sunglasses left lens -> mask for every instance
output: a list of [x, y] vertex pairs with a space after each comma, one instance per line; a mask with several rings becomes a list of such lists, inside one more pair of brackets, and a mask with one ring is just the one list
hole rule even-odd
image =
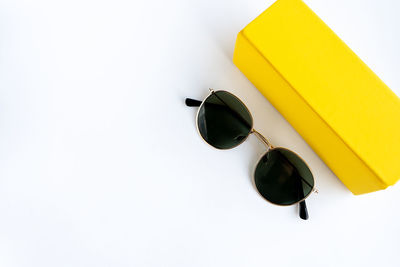
[[205, 141], [214, 147], [221, 149], [230, 149], [242, 143], [249, 135], [252, 129], [253, 121], [250, 113], [246, 107], [237, 97], [226, 91], [215, 91], [204, 101], [199, 110], [197, 121], [199, 132]]
[[269, 201], [275, 204], [282, 205], [292, 205], [306, 198], [310, 194], [314, 187], [314, 179], [310, 170], [304, 161], [295, 153], [285, 148], [273, 148], [266, 153], [260, 160], [257, 165], [254, 175], [255, 183], [257, 189], [262, 196]]

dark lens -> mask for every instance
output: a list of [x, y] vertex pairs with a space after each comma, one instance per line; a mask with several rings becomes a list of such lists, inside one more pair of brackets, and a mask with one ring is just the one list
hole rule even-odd
[[243, 103], [236, 97], [230, 93], [225, 91], [216, 91], [211, 94], [204, 102], [200, 108], [197, 122], [200, 133], [206, 142], [215, 147], [221, 149], [227, 149], [235, 147], [245, 140], [251, 131], [253, 122], [250, 113]]
[[310, 194], [314, 186], [314, 178], [309, 168], [301, 158], [289, 150], [282, 148], [273, 148], [264, 155], [258, 163], [256, 168], [254, 177], [256, 186], [261, 195], [270, 202], [281, 205], [291, 205], [303, 199]]

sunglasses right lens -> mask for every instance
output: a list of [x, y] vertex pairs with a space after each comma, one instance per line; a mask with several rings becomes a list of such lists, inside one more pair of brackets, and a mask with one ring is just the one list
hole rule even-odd
[[304, 199], [309, 195], [314, 187], [314, 179], [310, 170], [304, 161], [295, 153], [285, 148], [273, 148], [266, 153], [260, 160], [257, 165], [254, 176], [256, 186], [258, 191], [266, 200], [279, 205], [291, 205]]
[[199, 110], [197, 121], [199, 131], [204, 140], [215, 148], [224, 149], [232, 148], [243, 142], [251, 132], [253, 124], [252, 118], [250, 113], [246, 107], [237, 97], [226, 91], [215, 91], [204, 101]]

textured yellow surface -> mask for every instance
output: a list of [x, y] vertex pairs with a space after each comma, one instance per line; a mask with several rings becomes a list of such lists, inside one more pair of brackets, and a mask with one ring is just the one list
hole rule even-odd
[[300, 0], [278, 0], [238, 34], [234, 55], [234, 62], [246, 76], [293, 126], [350, 190], [355, 194], [361, 194], [383, 189], [400, 179], [400, 100], [357, 56], [320, 18]]

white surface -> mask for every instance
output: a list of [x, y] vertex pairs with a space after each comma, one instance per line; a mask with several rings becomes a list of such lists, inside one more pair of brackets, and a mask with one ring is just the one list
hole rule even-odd
[[[236, 68], [231, 61], [236, 34], [249, 22], [270, 5], [273, 1], [179, 1], [9, 1], [0, 1], [0, 267], [105, 266], [400, 266], [400, 184], [381, 192], [355, 197], [339, 181], [293, 129]], [[266, 203], [255, 191], [251, 183], [251, 175], [255, 162], [265, 149], [253, 136], [236, 150], [218, 151], [206, 145], [197, 134], [194, 121], [196, 109], [184, 107], [184, 97], [203, 98], [208, 94], [207, 87], [227, 89], [241, 97], [252, 111], [257, 129], [271, 139], [274, 144], [290, 148], [304, 157], [314, 172], [320, 193], [309, 198], [310, 221], [299, 220], [295, 207], [282, 208]], [[367, 1], [343, 0], [329, 1], [307, 0], [308, 5], [400, 96], [400, 37], [399, 1]]]

